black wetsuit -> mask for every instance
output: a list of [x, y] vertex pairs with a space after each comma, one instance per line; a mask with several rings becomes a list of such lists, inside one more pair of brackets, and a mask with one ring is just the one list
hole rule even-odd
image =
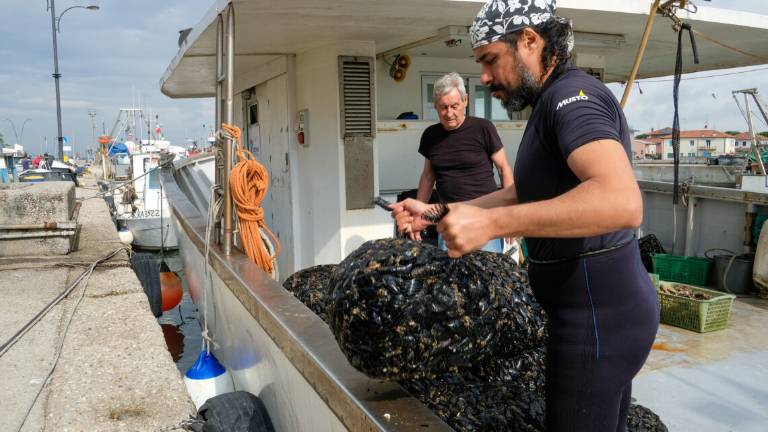
[[[631, 381], [647, 359], [658, 327], [659, 315], [657, 295], [641, 262], [638, 246], [630, 230], [622, 230], [594, 237], [561, 239], [527, 238], [530, 280], [535, 295], [550, 317], [547, 365], [547, 430], [552, 432], [573, 431], [585, 432], [624, 431], [631, 394]], [[576, 68], [569, 68], [548, 79], [529, 119], [517, 157], [514, 173], [516, 189], [521, 203], [550, 199], [563, 194], [577, 186], [581, 182], [567, 165], [567, 157], [578, 147], [602, 138], [621, 142], [629, 158], [631, 153], [631, 138], [622, 110], [612, 93], [599, 81]]]

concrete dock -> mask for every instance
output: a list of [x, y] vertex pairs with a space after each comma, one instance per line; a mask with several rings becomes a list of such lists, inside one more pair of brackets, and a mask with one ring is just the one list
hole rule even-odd
[[[195, 411], [166, 346], [161, 329], [151, 312], [144, 292], [129, 264], [127, 250], [123, 250], [108, 262], [98, 267], [88, 281], [84, 281], [0, 358], [0, 431], [16, 431], [30, 408], [30, 412], [21, 431], [155, 431], [176, 425]], [[100, 198], [83, 200], [77, 221], [82, 225], [78, 250], [67, 255], [41, 257], [31, 249], [28, 256], [0, 258], [0, 342], [4, 343], [67, 287], [95, 261], [124, 246], [120, 242], [105, 202]], [[94, 179], [86, 177], [76, 191], [77, 198], [89, 197], [99, 193]], [[63, 337], [63, 343], [58, 362], [49, 381], [33, 405], [34, 399], [51, 369]]]

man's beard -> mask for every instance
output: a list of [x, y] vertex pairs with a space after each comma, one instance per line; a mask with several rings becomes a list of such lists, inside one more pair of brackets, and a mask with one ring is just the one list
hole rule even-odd
[[538, 81], [518, 56], [517, 61], [516, 70], [517, 74], [520, 78], [520, 82], [517, 88], [513, 90], [501, 85], [495, 84], [490, 84], [490, 89], [491, 93], [496, 92], [504, 93], [504, 97], [500, 99], [503, 107], [507, 110], [509, 118], [512, 119], [514, 115], [513, 113], [521, 111], [527, 107], [533, 105], [539, 97], [541, 93], [541, 86]]

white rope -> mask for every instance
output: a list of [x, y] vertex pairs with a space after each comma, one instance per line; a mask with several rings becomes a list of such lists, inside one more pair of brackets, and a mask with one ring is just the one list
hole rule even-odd
[[211, 238], [214, 224], [217, 219], [222, 207], [222, 200], [217, 198], [216, 189], [216, 185], [212, 185], [210, 189], [210, 193], [206, 224], [205, 243], [204, 258], [205, 262], [204, 271], [204, 288], [203, 323], [202, 340], [203, 338], [203, 349], [210, 353], [211, 346], [217, 346], [209, 331], [208, 318], [208, 311], [209, 305], [215, 308], [215, 304], [209, 296], [212, 292], [212, 277], [209, 270], [210, 262], [209, 258], [210, 252]]

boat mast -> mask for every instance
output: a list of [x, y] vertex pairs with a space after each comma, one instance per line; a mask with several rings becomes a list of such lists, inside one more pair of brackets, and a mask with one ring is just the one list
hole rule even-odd
[[738, 92], [744, 94], [745, 110], [743, 113], [747, 122], [749, 130], [749, 135], [752, 141], [751, 149], [754, 153], [760, 169], [760, 174], [766, 175], [766, 169], [763, 162], [759, 144], [752, 120], [752, 115], [749, 100], [750, 94], [754, 100], [767, 125], [768, 123], [768, 114], [758, 98], [758, 91], [755, 87], [750, 89], [737, 90], [732, 92], [734, 99], [741, 110], [741, 108], [737, 96]]

